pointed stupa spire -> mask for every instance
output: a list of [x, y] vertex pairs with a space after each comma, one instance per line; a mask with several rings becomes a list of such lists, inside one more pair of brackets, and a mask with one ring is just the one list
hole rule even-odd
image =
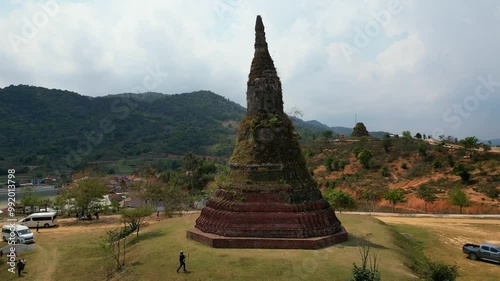
[[281, 83], [276, 71], [273, 61], [268, 50], [268, 45], [266, 41], [264, 24], [260, 15], [258, 15], [256, 19], [255, 30], [255, 40], [254, 49], [255, 47], [254, 57], [252, 61], [247, 86], [247, 114], [251, 115], [259, 113], [272, 113], [282, 115], [283, 113], [283, 105]]
[[255, 29], [255, 45], [254, 43], [255, 49], [260, 48], [267, 48], [268, 47], [265, 36], [265, 29], [263, 24], [262, 19], [260, 15], [258, 15], [256, 20]]

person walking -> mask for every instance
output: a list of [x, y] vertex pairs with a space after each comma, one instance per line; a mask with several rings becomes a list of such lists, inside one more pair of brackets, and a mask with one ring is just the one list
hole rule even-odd
[[21, 271], [23, 272], [25, 270], [26, 264], [26, 260], [23, 258], [21, 259], [22, 267]]
[[22, 260], [18, 260], [17, 264], [18, 276], [19, 277], [20, 277], [22, 273], [23, 265], [21, 261]]
[[180, 251], [180, 254], [179, 259], [180, 265], [177, 270], [177, 274], [179, 272], [179, 268], [180, 270], [182, 266], [184, 270], [185, 273], [186, 271], [186, 266], [185, 261], [186, 257], [183, 252], [184, 251]]
[[160, 213], [161, 212], [157, 211], [156, 216], [156, 220], [159, 221], [160, 221]]
[[36, 231], [38, 234], [39, 232], [39, 223], [37, 220]]

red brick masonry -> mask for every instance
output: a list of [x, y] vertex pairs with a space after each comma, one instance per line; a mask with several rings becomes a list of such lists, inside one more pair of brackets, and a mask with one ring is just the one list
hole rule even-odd
[[341, 227], [341, 231], [333, 235], [310, 238], [269, 238], [247, 237], [226, 237], [209, 233], [205, 233], [194, 227], [187, 231], [187, 237], [192, 240], [203, 243], [215, 248], [257, 248], [280, 249], [318, 249], [327, 247], [348, 240], [348, 234], [344, 227]]

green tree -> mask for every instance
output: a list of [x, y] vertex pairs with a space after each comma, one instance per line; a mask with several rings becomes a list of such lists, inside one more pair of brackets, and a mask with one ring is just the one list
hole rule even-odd
[[34, 206], [38, 206], [42, 200], [41, 196], [35, 193], [34, 192], [34, 188], [31, 186], [26, 186], [28, 187], [23, 187], [22, 197], [21, 198], [21, 202], [25, 208], [26, 211], [26, 207], [30, 207], [30, 208], [33, 213]]
[[166, 185], [168, 185], [155, 177], [148, 175], [150, 176], [145, 176], [139, 181], [134, 182], [126, 188], [140, 199], [144, 201], [148, 204], [153, 204], [156, 206], [165, 196]]
[[162, 201], [164, 205], [165, 210], [165, 214], [169, 217], [171, 217], [173, 212], [183, 210], [189, 205], [191, 198], [188, 193], [180, 189], [177, 185], [171, 183], [167, 185], [167, 189], [163, 197]]
[[360, 161], [364, 168], [368, 169], [369, 167], [370, 169], [370, 162], [371, 160], [374, 156], [372, 152], [369, 149], [365, 148], [357, 155], [358, 160]]
[[324, 196], [325, 198], [335, 210], [339, 210], [341, 212], [344, 210], [354, 210], [357, 208], [357, 204], [354, 198], [348, 193], [342, 191], [336, 190], [330, 188], [325, 191]]
[[127, 209], [122, 209], [121, 213], [122, 217], [122, 220], [132, 226], [135, 227], [136, 231], [136, 235], [138, 238], [139, 234], [140, 228], [144, 220], [154, 212], [156, 210], [150, 205], [146, 205], [137, 208]]
[[475, 148], [478, 148], [480, 145], [479, 140], [474, 136], [469, 136], [459, 141], [460, 144], [466, 149], [470, 151], [471, 151]]
[[448, 194], [450, 198], [452, 206], [459, 206], [460, 208], [460, 214], [462, 214], [462, 211], [463, 207], [467, 207], [471, 205], [471, 202], [469, 198], [465, 193], [460, 187], [456, 187], [451, 190], [450, 190]]
[[389, 190], [385, 193], [383, 198], [388, 201], [391, 202], [392, 206], [392, 212], [395, 212], [395, 205], [398, 203], [403, 203], [407, 201], [406, 198], [406, 196], [403, 189], [399, 188], [395, 188], [397, 189], [391, 189]]
[[51, 198], [47, 197], [44, 197], [40, 199], [39, 204], [42, 208], [43, 206], [45, 210], [48, 211], [48, 207], [52, 205], [53, 205], [53, 200]]
[[178, 211], [188, 204], [189, 198], [187, 191], [183, 192], [181, 187], [183, 186], [187, 187], [193, 179], [188, 175], [187, 177], [184, 172], [180, 171], [178, 172], [165, 172], [160, 174], [159, 178], [153, 177], [147, 177], [128, 186], [128, 190], [137, 195], [137, 197], [149, 204], [151, 204], [157, 207], [159, 202], [163, 202], [166, 216], [171, 216], [171, 212]]
[[416, 139], [422, 139], [422, 135], [418, 132], [417, 133], [415, 136]]
[[325, 130], [327, 131], [323, 131], [322, 134], [323, 137], [325, 142], [329, 142], [327, 141], [332, 138], [334, 133], [332, 130]]
[[200, 163], [200, 160], [194, 153], [190, 152], [189, 152], [184, 155], [184, 156], [182, 164], [183, 168], [188, 171], [193, 171], [198, 167]]
[[389, 153], [391, 149], [392, 145], [392, 142], [390, 138], [389, 134], [385, 134], [383, 140], [383, 146], [386, 153]]
[[425, 144], [424, 143], [420, 143], [418, 146], [418, 152], [420, 156], [426, 156], [427, 154], [427, 148]]
[[403, 131], [402, 134], [403, 137], [407, 139], [412, 139], [411, 132], [407, 130], [408, 131]]
[[403, 145], [402, 150], [405, 151], [406, 151], [407, 145], [412, 143], [413, 141], [413, 139], [410, 131], [403, 131], [402, 133]]
[[427, 213], [427, 204], [435, 202], [437, 200], [437, 196], [434, 194], [438, 191], [434, 188], [426, 185], [422, 185], [418, 188], [417, 193], [417, 197], [423, 200], [424, 200], [424, 205], [425, 213]]
[[491, 145], [486, 144], [482, 144], [481, 147], [482, 147], [484, 151], [490, 151], [491, 149]]
[[460, 176], [461, 179], [463, 183], [468, 183], [470, 179], [471, 173], [470, 175], [471, 168], [466, 166], [462, 164], [458, 164], [458, 165], [454, 167], [453, 172], [456, 175]]
[[76, 181], [72, 186], [66, 188], [61, 191], [61, 195], [65, 198], [68, 203], [72, 204], [80, 210], [89, 215], [90, 208], [93, 208], [92, 204], [103, 198], [104, 195], [108, 194], [109, 188], [105, 184], [103, 178], [96, 178], [86, 177]]

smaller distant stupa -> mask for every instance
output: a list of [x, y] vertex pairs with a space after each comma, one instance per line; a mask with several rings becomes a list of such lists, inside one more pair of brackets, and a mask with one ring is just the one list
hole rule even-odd
[[358, 122], [353, 129], [353, 131], [351, 135], [353, 137], [357, 137], [370, 136], [368, 131], [367, 130], [365, 126], [362, 122]]

